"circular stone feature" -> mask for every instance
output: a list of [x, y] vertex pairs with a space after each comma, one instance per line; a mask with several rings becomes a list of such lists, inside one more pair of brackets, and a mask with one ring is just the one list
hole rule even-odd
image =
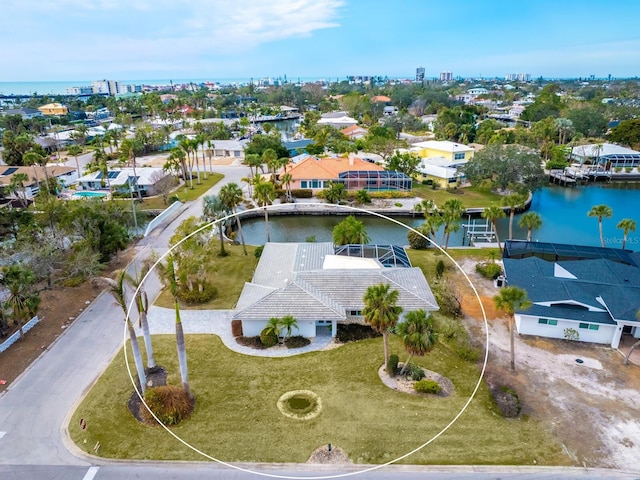
[[282, 414], [290, 418], [302, 420], [308, 420], [316, 417], [321, 412], [322, 408], [321, 400], [314, 392], [306, 390], [298, 390], [288, 392], [282, 395], [276, 404]]

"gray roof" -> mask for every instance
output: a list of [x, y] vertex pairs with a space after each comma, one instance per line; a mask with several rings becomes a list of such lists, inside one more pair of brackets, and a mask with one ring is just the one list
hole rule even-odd
[[266, 320], [291, 314], [299, 320], [344, 320], [348, 310], [362, 310], [364, 306], [363, 297], [368, 287], [382, 283], [390, 285], [399, 292], [398, 304], [406, 311], [421, 309], [435, 310], [439, 308], [432, 292], [420, 268], [338, 269], [322, 269], [325, 256], [335, 254], [332, 243], [267, 243], [261, 257], [252, 282], [245, 285], [237, 305], [234, 317], [246, 320]]
[[[640, 301], [640, 268], [635, 266], [600, 258], [553, 262], [534, 257], [518, 259], [504, 258], [504, 267], [509, 284], [525, 289], [529, 298], [535, 304], [530, 308], [517, 313], [556, 318], [564, 318], [594, 323], [615, 324], [617, 319], [627, 322], [638, 322], [636, 315]], [[557, 266], [565, 271], [556, 277]], [[547, 307], [544, 303], [552, 305]]]

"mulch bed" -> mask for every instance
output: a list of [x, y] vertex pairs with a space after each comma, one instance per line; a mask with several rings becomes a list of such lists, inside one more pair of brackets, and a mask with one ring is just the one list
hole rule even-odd
[[[152, 372], [147, 371], [147, 388], [162, 386], [166, 385], [167, 373], [163, 367], [158, 367]], [[127, 403], [128, 408], [132, 415], [141, 423], [146, 423], [141, 414], [141, 409], [145, 408], [135, 389]]]

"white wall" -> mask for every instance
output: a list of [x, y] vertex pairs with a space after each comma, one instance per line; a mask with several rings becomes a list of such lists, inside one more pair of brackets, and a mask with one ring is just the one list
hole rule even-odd
[[[567, 328], [574, 328], [580, 335], [579, 341], [603, 344], [610, 344], [616, 331], [617, 325], [606, 325], [600, 324], [598, 331], [578, 328], [581, 322], [559, 319], [557, 325], [547, 325], [538, 323], [539, 317], [535, 316], [523, 315], [515, 314], [516, 330], [521, 334], [536, 335], [544, 337], [564, 339], [564, 330]], [[544, 318], [553, 319], [553, 317], [542, 317]]]

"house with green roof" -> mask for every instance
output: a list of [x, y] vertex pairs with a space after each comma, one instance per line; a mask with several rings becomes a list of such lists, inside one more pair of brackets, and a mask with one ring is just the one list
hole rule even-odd
[[554, 338], [565, 338], [565, 329], [573, 329], [578, 332], [580, 341], [603, 344], [608, 344], [613, 348], [617, 348], [623, 335], [629, 335], [640, 339], [640, 321], [637, 316], [640, 305], [640, 255], [626, 250], [530, 242], [507, 241], [503, 260], [507, 284], [525, 289], [532, 305], [529, 309], [515, 311], [515, 322], [518, 333]]
[[382, 283], [387, 284], [399, 292], [398, 301], [404, 312], [421, 309], [432, 311], [439, 308], [435, 298], [421, 270], [412, 266], [403, 247], [384, 245], [354, 245], [335, 247], [331, 242], [315, 243], [277, 243], [271, 242], [266, 244], [251, 282], [246, 283], [236, 306], [234, 319], [242, 321], [243, 336], [257, 336], [263, 330], [270, 318], [290, 315], [297, 319], [298, 330], [293, 333], [309, 338], [315, 337], [319, 328], [330, 328], [332, 336], [336, 336], [338, 323], [363, 323], [364, 295], [368, 287]]

